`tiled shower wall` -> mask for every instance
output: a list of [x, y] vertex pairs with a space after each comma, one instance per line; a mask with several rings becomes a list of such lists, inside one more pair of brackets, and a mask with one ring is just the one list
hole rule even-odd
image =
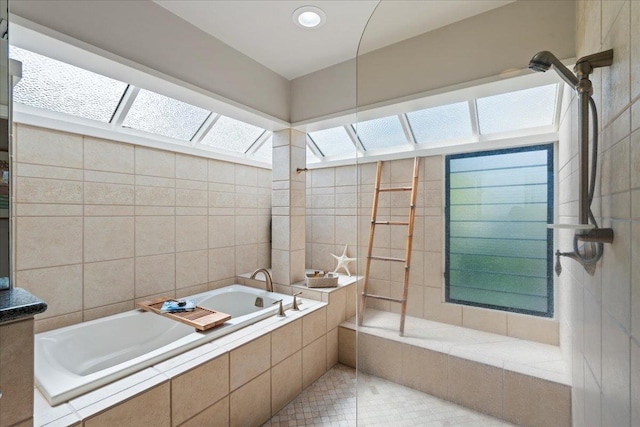
[[36, 331], [43, 331], [133, 309], [135, 301], [158, 295], [183, 296], [233, 283], [236, 275], [270, 265], [271, 170], [263, 169], [17, 124], [15, 134], [15, 255], [16, 285], [24, 288], [48, 302], [49, 309], [36, 319]]
[[[407, 315], [460, 326], [557, 345], [558, 341], [558, 322], [554, 320], [458, 305], [444, 302], [443, 255], [444, 213], [444, 161], [442, 155], [421, 158], [407, 311]], [[332, 271], [337, 264], [330, 254], [341, 255], [345, 244], [349, 244], [349, 257], [359, 257], [358, 274], [363, 275], [368, 241], [376, 167], [376, 162], [353, 166], [310, 170], [307, 180], [307, 229], [306, 268]], [[401, 297], [405, 270], [401, 263], [372, 261], [368, 292], [384, 296]], [[376, 226], [373, 254], [377, 255], [404, 258], [406, 226]], [[409, 212], [409, 192], [381, 193], [377, 219], [406, 220]], [[411, 186], [413, 158], [384, 162], [381, 186]], [[399, 312], [400, 304], [370, 299], [367, 306], [386, 311]], [[357, 268], [354, 262], [352, 272]]]
[[[577, 9], [577, 57], [614, 48], [613, 66], [598, 70], [592, 76], [594, 96], [599, 112], [600, 136], [598, 172], [594, 213], [601, 226], [613, 227], [615, 235], [614, 243], [605, 245], [605, 252], [594, 277], [590, 276], [575, 262], [568, 260], [563, 261], [564, 270], [559, 280], [561, 307], [561, 348], [573, 371], [572, 413], [574, 426], [640, 426], [640, 39], [640, 1], [579, 1]], [[559, 191], [561, 221], [576, 220], [577, 202], [577, 101], [574, 97], [567, 114], [563, 116], [559, 149], [560, 184]], [[558, 245], [561, 250], [570, 250], [572, 243], [571, 233], [561, 233]]]

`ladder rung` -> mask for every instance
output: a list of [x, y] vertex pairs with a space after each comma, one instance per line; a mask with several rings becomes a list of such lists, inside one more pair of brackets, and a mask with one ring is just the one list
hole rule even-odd
[[409, 223], [405, 221], [373, 221], [374, 224], [379, 225], [409, 225]]
[[391, 192], [406, 191], [410, 191], [414, 188], [410, 187], [392, 187], [390, 188], [379, 188], [378, 191], [381, 192]]
[[363, 293], [363, 296], [370, 298], [380, 299], [382, 300], [400, 303], [403, 303], [407, 300], [400, 298], [395, 298], [378, 295], [371, 294], [367, 294]]
[[406, 262], [406, 260], [401, 258], [384, 257], [380, 256], [369, 256], [368, 258], [372, 260], [390, 261], [399, 262]]

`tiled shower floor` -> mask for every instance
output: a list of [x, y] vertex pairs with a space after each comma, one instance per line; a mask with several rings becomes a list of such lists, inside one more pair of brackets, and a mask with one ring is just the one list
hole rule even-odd
[[380, 378], [360, 373], [356, 382], [356, 371], [349, 367], [338, 364], [305, 390], [294, 400], [263, 425], [268, 427], [309, 426], [353, 427], [358, 426], [412, 426], [429, 427], [452, 426], [513, 426], [500, 420]]

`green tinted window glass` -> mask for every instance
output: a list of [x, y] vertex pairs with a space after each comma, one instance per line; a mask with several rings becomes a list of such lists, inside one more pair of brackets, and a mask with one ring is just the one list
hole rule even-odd
[[545, 226], [553, 220], [553, 145], [446, 156], [446, 256], [445, 265], [446, 299], [451, 302], [550, 317], [553, 313], [552, 243], [553, 233]]

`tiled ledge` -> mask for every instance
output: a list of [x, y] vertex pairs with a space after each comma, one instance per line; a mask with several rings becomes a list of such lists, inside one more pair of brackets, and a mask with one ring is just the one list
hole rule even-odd
[[[306, 299], [299, 312], [286, 310], [287, 318], [271, 317], [112, 383], [53, 408], [35, 388], [34, 426], [105, 426], [117, 424], [131, 426], [146, 425], [145, 412], [159, 425], [175, 426], [208, 423], [215, 419], [214, 425], [259, 425], [284, 406], [304, 388], [312, 383], [337, 362], [337, 328], [328, 330], [330, 324], [339, 324], [344, 318], [344, 306], [340, 320], [329, 319], [329, 304]], [[246, 408], [252, 405], [257, 406], [247, 413]]]
[[570, 375], [562, 359], [559, 347], [552, 346], [411, 317], [406, 317], [405, 336], [399, 337], [399, 314], [368, 309], [362, 326], [358, 328], [358, 349], [355, 353], [356, 319], [352, 318], [342, 323], [339, 332], [339, 361], [350, 366], [358, 365], [361, 370], [521, 425], [542, 425], [569, 426], [571, 422], [571, 394]]

